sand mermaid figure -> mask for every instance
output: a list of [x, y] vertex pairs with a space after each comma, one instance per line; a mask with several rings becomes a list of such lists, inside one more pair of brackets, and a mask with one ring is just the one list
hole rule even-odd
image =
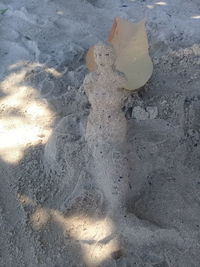
[[126, 143], [127, 121], [122, 110], [125, 98], [128, 96], [128, 90], [123, 89], [127, 81], [124, 75], [114, 69], [115, 55], [113, 49], [110, 45], [102, 44], [94, 46], [94, 55], [97, 66], [98, 66], [97, 71], [91, 73], [87, 75], [83, 83], [84, 89], [88, 97], [91, 107], [90, 113], [88, 118], [86, 130], [86, 139], [92, 158], [91, 168], [92, 174], [99, 189], [103, 191], [104, 196], [108, 213], [114, 213], [120, 209], [125, 209], [126, 203], [126, 199], [129, 188], [128, 184], [129, 172], [128, 159], [126, 156]]

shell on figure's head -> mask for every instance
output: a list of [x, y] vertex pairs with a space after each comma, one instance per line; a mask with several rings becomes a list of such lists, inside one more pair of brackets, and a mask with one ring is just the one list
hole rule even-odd
[[100, 67], [109, 67], [113, 66], [114, 62], [115, 62], [116, 58], [113, 48], [111, 45], [105, 44], [101, 43], [103, 44], [99, 44], [95, 45], [94, 50], [94, 56], [96, 64]]

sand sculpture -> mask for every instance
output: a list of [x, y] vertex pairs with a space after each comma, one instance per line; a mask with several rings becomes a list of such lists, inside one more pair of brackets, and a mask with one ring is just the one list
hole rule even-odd
[[91, 106], [86, 129], [86, 140], [92, 156], [93, 157], [91, 167], [93, 176], [97, 185], [103, 192], [105, 199], [108, 212], [114, 214], [116, 210], [125, 208], [126, 196], [129, 188], [128, 185], [128, 160], [126, 156], [126, 136], [127, 122], [122, 109], [125, 98], [128, 96], [128, 91], [123, 88], [127, 81], [124, 75], [115, 70], [113, 65], [115, 60], [115, 55], [113, 49], [110, 45], [101, 44], [94, 46], [94, 55], [98, 70], [87, 75], [84, 81], [83, 85]]
[[[130, 195], [129, 179], [130, 175], [129, 161], [127, 155], [127, 143], [126, 139], [127, 127], [127, 121], [122, 110], [125, 101], [131, 91], [124, 89], [127, 82], [126, 76], [115, 68], [114, 64], [116, 61], [116, 54], [112, 45], [103, 43], [94, 46], [94, 55], [95, 63], [97, 67], [96, 71], [90, 73], [84, 78], [83, 86], [91, 106], [90, 113], [87, 120], [85, 135], [86, 147], [85, 160], [82, 152], [78, 154], [82, 155], [85, 166], [80, 167], [69, 151], [80, 150], [78, 148], [79, 142], [66, 142], [68, 144], [66, 152], [68, 156], [65, 160], [67, 163], [67, 174], [64, 180], [67, 184], [68, 192], [67, 196], [62, 206], [62, 210], [67, 212], [74, 209], [80, 201], [90, 194], [91, 190], [87, 190], [88, 184], [93, 187], [93, 198], [101, 199], [96, 206], [100, 213], [102, 202], [103, 204], [103, 213], [113, 218], [114, 214], [119, 214], [119, 209], [121, 215], [126, 213], [126, 206], [127, 196]], [[56, 160], [63, 149], [58, 147], [60, 138], [59, 131], [54, 132], [45, 149], [45, 158], [47, 162], [47, 169], [53, 169], [53, 172], [59, 173], [62, 168]], [[71, 126], [71, 122], [70, 118], [64, 118], [58, 126], [59, 130], [61, 127], [61, 123], [65, 125], [65, 131], [69, 132]], [[86, 211], [87, 206], [80, 208]], [[75, 170], [70, 172], [73, 168]]]
[[[68, 140], [68, 133], [71, 126], [71, 121], [79, 121], [72, 115], [70, 117], [63, 118], [49, 140], [45, 148], [45, 169], [49, 172], [56, 173], [58, 177], [62, 177], [61, 182], [67, 189], [67, 195], [62, 206], [63, 211], [71, 210], [83, 199], [91, 193], [91, 189], [87, 189], [92, 187], [93, 197], [99, 199], [97, 206], [100, 212], [102, 203], [105, 204], [108, 213], [114, 214], [116, 209], [125, 210], [127, 196], [129, 189], [129, 164], [126, 151], [127, 146], [126, 141], [126, 134], [127, 122], [122, 109], [125, 99], [131, 91], [137, 89], [145, 84], [150, 77], [153, 69], [151, 60], [148, 53], [148, 44], [144, 21], [136, 24], [120, 18], [115, 18], [112, 29], [109, 35], [107, 44], [100, 44], [92, 47], [88, 52], [86, 59], [86, 64], [91, 72], [86, 76], [83, 83], [83, 87], [88, 97], [91, 107], [87, 123], [86, 132], [77, 135], [82, 138], [75, 140]], [[78, 154], [84, 166], [80, 167], [79, 160], [73, 156], [73, 151], [79, 151]], [[63, 138], [67, 139], [64, 149], [62, 142]], [[79, 128], [79, 122], [75, 128]], [[80, 209], [86, 209], [86, 206]]]
[[[128, 198], [131, 194], [129, 183], [130, 176], [129, 160], [127, 156], [127, 143], [126, 139], [127, 129], [127, 121], [122, 109], [125, 100], [131, 91], [124, 89], [124, 85], [127, 81], [125, 75], [115, 69], [114, 64], [116, 57], [112, 46], [105, 44], [99, 44], [94, 47], [94, 56], [97, 67], [96, 71], [88, 74], [85, 78], [83, 83], [83, 87], [88, 97], [91, 107], [83, 137], [84, 141], [84, 148], [82, 152], [78, 147], [80, 142], [73, 141], [72, 135], [68, 136], [69, 140], [66, 140], [68, 150], [63, 149], [69, 156], [65, 158], [68, 163], [67, 171], [65, 179], [63, 197], [66, 199], [62, 202], [62, 195], [60, 199], [61, 204], [60, 208], [61, 214], [56, 213], [59, 224], [64, 225], [68, 222], [68, 218], [72, 219], [69, 224], [71, 237], [78, 241], [86, 255], [87, 266], [101, 266], [103, 259], [107, 258], [111, 265], [104, 266], [115, 266], [115, 260], [121, 259], [127, 253], [132, 253], [133, 245], [136, 252], [145, 246], [165, 246], [163, 240], [168, 240], [169, 235], [174, 244], [183, 242], [178, 235], [170, 230], [162, 229], [150, 221], [143, 220], [137, 217], [130, 208], [127, 202]], [[64, 127], [64, 132], [73, 125], [77, 127], [78, 123], [73, 116], [70, 118], [64, 118], [57, 130], [57, 134], [53, 135], [46, 148], [45, 153], [45, 157], [48, 162], [48, 166], [56, 170], [61, 168], [53, 165], [61, 149], [57, 146], [59, 142], [60, 134], [58, 130]], [[74, 150], [77, 150], [76, 156], [83, 158], [84, 164], [81, 165], [76, 162], [72, 155]], [[72, 168], [76, 171], [71, 173]], [[66, 193], [66, 183], [68, 188]], [[53, 152], [54, 158], [50, 152]], [[46, 155], [51, 154], [49, 158]]]

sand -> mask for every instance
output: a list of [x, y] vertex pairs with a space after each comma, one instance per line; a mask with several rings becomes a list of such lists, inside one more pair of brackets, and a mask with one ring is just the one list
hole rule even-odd
[[[0, 16], [0, 208], [0, 266], [11, 267], [31, 266], [46, 267], [93, 266], [198, 267], [200, 262], [200, 170], [199, 166], [200, 154], [200, 90], [199, 86], [200, 68], [200, 5], [198, 0], [133, 1], [107, 0], [59, 0], [55, 1], [21, 0], [0, 0], [0, 10], [6, 10]], [[87, 167], [90, 156], [84, 137], [90, 106], [83, 90], [82, 83], [87, 71], [84, 61], [85, 55], [89, 47], [107, 38], [115, 15], [135, 22], [145, 18], [154, 70], [153, 75], [146, 85], [137, 92], [131, 93], [123, 108], [128, 124], [128, 149], [127, 156], [131, 162], [130, 193], [127, 197], [128, 203], [128, 210], [121, 221], [116, 222], [114, 217], [110, 218], [103, 213], [106, 209], [101, 192], [94, 187], [92, 175]], [[66, 210], [65, 202], [69, 202], [71, 206]]]

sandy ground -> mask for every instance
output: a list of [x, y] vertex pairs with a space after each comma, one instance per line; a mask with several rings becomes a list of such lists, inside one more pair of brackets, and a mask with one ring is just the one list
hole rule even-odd
[[[37, 266], [44, 267], [93, 266], [198, 267], [200, 263], [200, 100], [200, 0], [166, 0], [162, 1], [128, 0], [59, 0], [55, 1], [47, 0], [0, 0], [0, 7], [0, 107], [0, 266], [5, 267]], [[104, 217], [100, 212], [103, 210], [100, 193], [92, 188], [92, 177], [88, 174], [87, 165], [88, 154], [84, 139], [85, 122], [89, 112], [89, 105], [81, 85], [87, 70], [84, 63], [84, 56], [90, 46], [106, 38], [116, 15], [134, 21], [146, 18], [150, 49], [150, 54], [154, 63], [154, 73], [149, 82], [138, 92], [131, 94], [124, 108], [129, 125], [128, 136], [129, 151], [127, 155], [132, 163], [132, 173], [130, 181], [129, 212], [127, 216], [127, 223], [120, 228], [113, 220]], [[85, 191], [67, 214], [63, 211], [63, 204], [73, 193]], [[120, 242], [120, 251], [117, 251]]]

